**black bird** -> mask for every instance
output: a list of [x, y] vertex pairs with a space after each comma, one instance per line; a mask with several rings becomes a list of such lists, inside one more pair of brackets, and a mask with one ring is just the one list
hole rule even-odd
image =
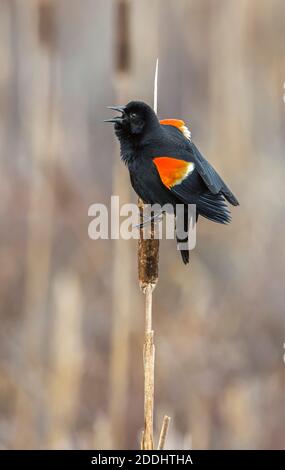
[[[201, 154], [191, 139], [191, 133], [182, 120], [174, 119], [159, 120], [152, 108], [144, 102], [132, 101], [125, 106], [114, 106], [109, 108], [120, 112], [120, 115], [105, 121], [114, 123], [115, 132], [121, 146], [121, 157], [128, 167], [132, 186], [140, 198], [147, 204], [158, 204], [162, 205], [171, 204], [174, 208], [178, 204], [185, 204], [185, 218], [184, 227], [188, 232], [188, 204], [196, 204], [196, 221], [200, 215], [212, 221], [224, 224], [231, 222], [230, 213], [226, 201], [235, 206], [239, 205], [239, 202], [215, 170]], [[182, 259], [185, 264], [189, 263], [189, 250], [184, 246], [181, 250]], [[177, 238], [178, 246], [188, 240]]]

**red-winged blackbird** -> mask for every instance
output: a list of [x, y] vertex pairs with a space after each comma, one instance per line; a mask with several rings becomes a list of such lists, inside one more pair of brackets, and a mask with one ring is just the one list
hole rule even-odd
[[[126, 163], [129, 170], [131, 183], [138, 196], [147, 204], [171, 204], [174, 208], [178, 204], [185, 204], [186, 224], [188, 224], [188, 204], [196, 204], [196, 221], [199, 215], [218, 223], [227, 224], [231, 219], [226, 200], [234, 206], [240, 205], [236, 198], [215, 170], [204, 158], [191, 140], [191, 134], [182, 120], [170, 119], [159, 121], [156, 114], [150, 106], [142, 102], [133, 101], [124, 106], [114, 106], [108, 108], [121, 112], [119, 116], [105, 121], [115, 123], [115, 132], [120, 142], [122, 160]], [[189, 263], [189, 249], [180, 249], [184, 264]], [[177, 238], [178, 244], [186, 241]]]

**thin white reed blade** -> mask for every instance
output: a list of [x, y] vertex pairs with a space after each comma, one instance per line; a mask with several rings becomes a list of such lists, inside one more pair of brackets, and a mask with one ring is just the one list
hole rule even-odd
[[156, 114], [157, 114], [158, 110], [158, 72], [159, 60], [157, 57], [156, 64], [155, 72], [154, 85], [154, 102], [153, 107]]

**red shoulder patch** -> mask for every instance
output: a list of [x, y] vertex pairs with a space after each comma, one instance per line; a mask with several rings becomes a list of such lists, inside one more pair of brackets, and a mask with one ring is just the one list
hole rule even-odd
[[159, 120], [160, 124], [164, 125], [173, 126], [179, 129], [187, 139], [191, 141], [191, 133], [190, 131], [183, 120], [175, 119], [166, 119], [162, 120]]
[[185, 126], [185, 122], [183, 120], [175, 119], [165, 119], [158, 121], [163, 125], [168, 125], [176, 127], [177, 127], [180, 131], [182, 126]]
[[193, 172], [195, 166], [194, 163], [185, 161], [170, 157], [155, 157], [153, 161], [159, 173], [161, 179], [164, 185], [169, 189], [174, 186], [181, 183], [189, 174]]

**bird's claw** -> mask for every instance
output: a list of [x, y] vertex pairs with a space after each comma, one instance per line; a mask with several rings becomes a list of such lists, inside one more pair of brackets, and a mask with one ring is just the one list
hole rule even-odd
[[153, 222], [151, 221], [156, 221], [156, 219], [158, 219], [157, 222], [160, 222], [162, 219], [162, 217], [159, 219], [160, 216], [162, 216], [162, 213], [160, 212], [151, 217], [147, 217], [143, 216], [142, 217], [147, 219], [143, 222], [133, 226], [133, 228], [140, 228], [140, 229], [146, 226], [147, 224]]

